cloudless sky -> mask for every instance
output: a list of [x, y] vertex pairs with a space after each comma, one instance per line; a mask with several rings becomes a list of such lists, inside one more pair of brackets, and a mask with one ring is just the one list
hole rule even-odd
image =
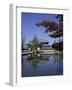
[[[22, 27], [21, 25], [22, 33], [23, 31], [25, 39], [25, 43], [29, 43], [29, 41], [33, 39], [34, 36], [36, 36], [40, 39], [43, 39], [48, 41], [50, 45], [54, 42], [55, 39], [50, 37], [49, 34], [50, 33], [45, 33], [45, 28], [41, 26], [39, 27], [38, 28], [35, 24], [39, 22], [42, 22], [44, 20], [49, 20], [54, 21], [58, 23], [58, 19], [57, 21], [56, 16], [58, 14], [47, 14], [33, 13], [28, 13], [22, 12], [21, 15], [21, 23]], [[57, 38], [57, 40], [58, 40], [58, 39]]]

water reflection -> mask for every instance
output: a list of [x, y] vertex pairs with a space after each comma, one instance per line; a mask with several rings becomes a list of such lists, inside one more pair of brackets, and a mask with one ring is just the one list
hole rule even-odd
[[49, 55], [45, 54], [47, 55], [41, 54], [34, 53], [36, 54], [31, 54], [22, 56], [22, 77], [35, 76], [39, 76], [54, 75], [62, 75], [63, 73], [63, 55]]

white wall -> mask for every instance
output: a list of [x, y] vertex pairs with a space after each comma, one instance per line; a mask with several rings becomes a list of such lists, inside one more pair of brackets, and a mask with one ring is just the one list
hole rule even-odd
[[[8, 85], [9, 71], [9, 4], [12, 3], [20, 3], [24, 4], [28, 6], [32, 5], [36, 5], [41, 6], [39, 5], [44, 6], [45, 4], [45, 6], [60, 7], [70, 8], [71, 12], [70, 10], [70, 17], [71, 15], [70, 20], [70, 24], [71, 24], [72, 16], [72, 2], [71, 2], [72, 0], [0, 0], [0, 90], [1, 90], [5, 89], [3, 90], [9, 89], [7, 90], [16, 89], [23, 89], [28, 90], [32, 90], [36, 89], [34, 90], [40, 90], [38, 89], [42, 90], [46, 89], [45, 90], [51, 89], [49, 90], [69, 90], [67, 89], [71, 90], [71, 85], [72, 83], [56, 84], [48, 85], [50, 84], [46, 85], [40, 85], [42, 84], [38, 85], [34, 85], [34, 84], [31, 86], [15, 87], [12, 88], [12, 87]], [[69, 45], [67, 53], [68, 51], [69, 53], [69, 59], [71, 59], [72, 61], [72, 56], [71, 58], [72, 54], [72, 29], [70, 25], [70, 27], [68, 31], [67, 30], [68, 34], [68, 42], [69, 40], [68, 45]], [[72, 76], [72, 72], [71, 71], [71, 76]], [[72, 79], [71, 77], [71, 82], [72, 80]]]

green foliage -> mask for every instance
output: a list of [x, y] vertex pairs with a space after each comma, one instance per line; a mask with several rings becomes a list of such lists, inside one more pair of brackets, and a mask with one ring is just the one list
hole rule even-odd
[[24, 50], [25, 38], [23, 34], [23, 31], [21, 34], [22, 38], [21, 36], [21, 49], [23, 53]]
[[58, 42], [60, 43], [54, 43], [52, 46], [52, 48], [54, 48], [59, 51], [63, 51], [63, 42]]
[[34, 52], [35, 50], [36, 52], [39, 44], [38, 41], [38, 39], [35, 35], [32, 41], [30, 41], [30, 44], [29, 42], [28, 47]]

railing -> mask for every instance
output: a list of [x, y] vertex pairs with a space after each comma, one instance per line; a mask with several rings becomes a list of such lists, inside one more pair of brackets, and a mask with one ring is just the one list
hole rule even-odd
[[23, 54], [23, 55], [35, 53], [37, 53], [37, 51], [26, 51], [21, 53]]
[[22, 52], [22, 55], [26, 55], [35, 53], [48, 54], [60, 54], [60, 52], [55, 50], [40, 50], [36, 51], [26, 51]]

